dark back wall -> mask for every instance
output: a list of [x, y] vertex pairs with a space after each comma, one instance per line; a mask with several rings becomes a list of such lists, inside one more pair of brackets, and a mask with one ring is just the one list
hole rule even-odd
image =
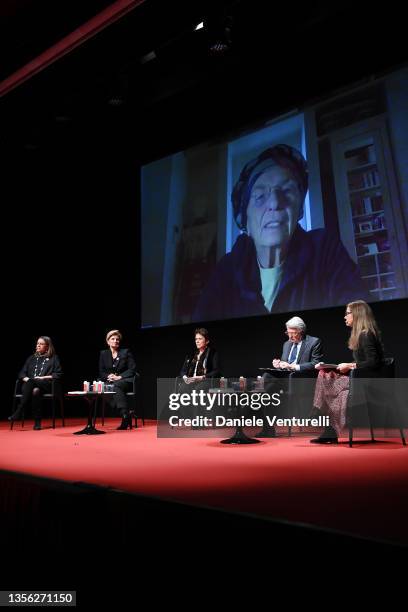
[[[5, 387], [10, 398], [17, 373], [27, 356], [34, 351], [36, 338], [42, 334], [51, 336], [62, 362], [66, 389], [78, 389], [85, 378], [89, 380], [97, 375], [98, 351], [105, 347], [105, 334], [108, 329], [119, 328], [124, 331], [127, 344], [136, 345], [139, 314], [138, 280], [139, 276], [139, 232], [137, 206], [137, 172], [127, 175], [126, 160], [121, 156], [107, 155], [101, 139], [89, 134], [75, 142], [50, 143], [38, 150], [10, 151], [4, 169], [3, 207], [8, 208], [7, 223], [3, 223], [3, 232], [10, 234], [8, 246], [3, 243], [3, 304], [6, 310], [4, 330], [5, 354], [3, 361]], [[10, 401], [2, 405], [2, 416], [8, 414]]]

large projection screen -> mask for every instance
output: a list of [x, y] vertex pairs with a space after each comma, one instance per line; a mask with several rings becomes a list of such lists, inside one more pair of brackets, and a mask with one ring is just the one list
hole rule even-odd
[[403, 69], [343, 94], [242, 131], [233, 138], [204, 143], [143, 166], [141, 172], [142, 246], [142, 327], [155, 327], [337, 306], [360, 298], [372, 302], [408, 297], [408, 259], [407, 238], [408, 202], [408, 69]]

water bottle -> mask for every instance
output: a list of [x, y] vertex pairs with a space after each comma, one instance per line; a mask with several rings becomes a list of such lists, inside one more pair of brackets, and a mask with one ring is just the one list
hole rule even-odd
[[244, 377], [242, 376], [240, 376], [239, 379], [239, 388], [241, 391], [245, 390], [245, 385], [246, 381]]
[[97, 384], [96, 380], [94, 380], [92, 386], [92, 390], [95, 394], [97, 391]]
[[257, 376], [257, 389], [259, 390], [263, 390], [264, 388], [264, 380], [262, 376]]
[[90, 385], [89, 381], [84, 381], [83, 384], [83, 391], [86, 393], [88, 393], [90, 389]]
[[225, 379], [226, 378], [222, 377], [220, 379], [220, 389], [225, 389]]

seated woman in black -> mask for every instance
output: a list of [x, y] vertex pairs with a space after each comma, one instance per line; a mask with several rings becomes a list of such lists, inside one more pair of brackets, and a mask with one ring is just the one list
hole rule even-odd
[[126, 395], [127, 392], [132, 391], [133, 380], [136, 373], [136, 366], [135, 361], [129, 349], [120, 349], [120, 343], [122, 339], [122, 335], [119, 330], [110, 330], [106, 336], [106, 341], [110, 349], [101, 351], [99, 362], [99, 379], [107, 383], [113, 384], [115, 393], [111, 401], [119, 413], [123, 417], [120, 426], [116, 429], [123, 430], [130, 428], [131, 422]]
[[[188, 393], [194, 390], [208, 389], [210, 387], [212, 378], [216, 378], [220, 376], [220, 370], [218, 352], [213, 348], [209, 346], [210, 340], [208, 330], [204, 328], [197, 328], [195, 331], [195, 339], [196, 349], [193, 354], [185, 359], [180, 374], [182, 380], [178, 386], [178, 392], [183, 393]], [[196, 406], [192, 404], [187, 408], [184, 409], [184, 416], [193, 418], [199, 415], [204, 406]], [[201, 427], [194, 427], [194, 429], [201, 429]]]
[[196, 350], [191, 357], [186, 358], [180, 373], [180, 375], [186, 385], [195, 385], [209, 379], [219, 377], [220, 375], [218, 354], [216, 350], [209, 346], [210, 341], [207, 329], [203, 328], [199, 328], [195, 330], [195, 338]]
[[42, 396], [46, 393], [50, 393], [52, 386], [52, 379], [60, 379], [62, 375], [62, 371], [61, 366], [50, 337], [46, 336], [40, 336], [37, 341], [35, 353], [28, 358], [20, 372], [18, 377], [22, 382], [21, 396], [21, 401], [17, 409], [7, 420], [12, 421], [19, 420], [30, 403], [32, 404], [32, 411], [35, 421], [33, 430], [41, 430], [42, 402]]
[[[322, 414], [329, 415], [331, 426], [326, 428], [320, 437], [310, 440], [314, 443], [337, 443], [341, 431], [346, 423], [346, 414], [349, 389], [349, 372], [353, 369], [359, 369], [359, 375], [367, 378], [378, 375], [383, 364], [383, 349], [380, 332], [370, 306], [364, 301], [359, 300], [347, 304], [344, 320], [347, 326], [351, 328], [351, 334], [349, 339], [348, 346], [353, 352], [354, 361], [341, 363], [337, 367], [337, 371], [330, 371], [320, 370], [316, 385], [314, 401], [314, 406], [319, 409]], [[314, 366], [319, 369], [320, 364]]]

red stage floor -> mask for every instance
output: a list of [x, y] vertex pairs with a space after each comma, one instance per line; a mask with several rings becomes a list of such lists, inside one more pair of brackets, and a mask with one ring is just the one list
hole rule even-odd
[[235, 446], [219, 444], [219, 438], [157, 439], [155, 422], [147, 421], [146, 426], [130, 431], [116, 431], [118, 420], [108, 420], [103, 428], [108, 434], [103, 436], [73, 436], [73, 432], [83, 427], [83, 421], [70, 419], [65, 428], [47, 429], [37, 432], [32, 431], [32, 422], [26, 422], [24, 430], [18, 422], [12, 432], [6, 422], [0, 424], [0, 469], [9, 470], [74, 482], [80, 481], [151, 496], [319, 526], [408, 545], [408, 447], [403, 447], [399, 439], [387, 438], [376, 444], [357, 444], [350, 450], [345, 439], [339, 446], [311, 445], [308, 437], [299, 436], [267, 440], [257, 445]]

